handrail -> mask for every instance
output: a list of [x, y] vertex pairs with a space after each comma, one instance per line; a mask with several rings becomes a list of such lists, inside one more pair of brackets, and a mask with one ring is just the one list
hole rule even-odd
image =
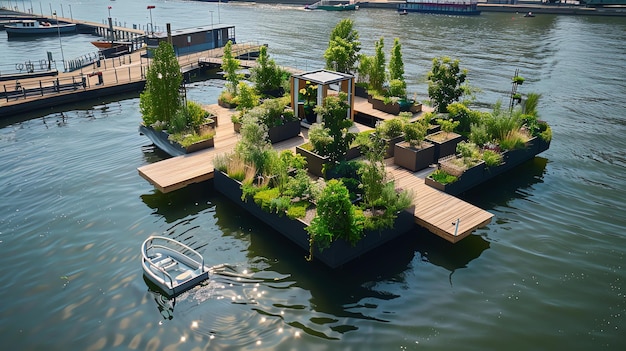
[[[205, 271], [204, 257], [198, 252], [192, 248], [182, 243], [167, 237], [159, 236], [151, 236], [145, 240], [142, 246], [142, 256], [152, 264], [146, 254], [146, 246], [149, 242], [151, 247], [159, 247], [168, 249], [172, 250], [172, 247], [167, 246], [162, 244], [157, 244], [153, 245], [153, 240], [160, 240], [171, 243], [175, 246], [181, 247], [186, 250], [197, 256], [200, 260], [200, 264], [201, 272]], [[190, 256], [189, 254], [185, 253], [183, 255]], [[174, 251], [180, 251], [179, 249]], [[190, 257], [191, 259], [195, 261], [194, 259]]]

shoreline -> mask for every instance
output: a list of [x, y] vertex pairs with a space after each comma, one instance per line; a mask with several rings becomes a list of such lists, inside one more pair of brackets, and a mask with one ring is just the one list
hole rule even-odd
[[[530, 12], [537, 14], [572, 15], [607, 16], [608, 17], [626, 17], [626, 7], [610, 7], [602, 8], [586, 7], [583, 5], [567, 4], [543, 4], [539, 1], [520, 1], [516, 4], [508, 4], [488, 3], [484, 1], [479, 1], [478, 8], [483, 12], [525, 13]], [[394, 10], [405, 1], [390, 0], [364, 0], [359, 6], [363, 8], [370, 8]], [[313, 0], [229, 0], [234, 3], [258, 3], [267, 4], [306, 5], [316, 2]]]

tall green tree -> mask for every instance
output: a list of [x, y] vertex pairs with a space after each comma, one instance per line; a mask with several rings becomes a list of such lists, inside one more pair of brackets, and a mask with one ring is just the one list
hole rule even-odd
[[353, 28], [354, 22], [350, 19], [342, 19], [332, 31], [330, 35], [329, 45], [324, 54], [326, 62], [326, 68], [332, 70], [345, 73], [352, 73], [355, 69], [356, 64], [359, 58], [359, 53], [361, 49], [361, 45], [358, 32]]
[[258, 92], [265, 92], [275, 90], [280, 88], [282, 83], [284, 71], [277, 65], [273, 59], [271, 59], [266, 46], [261, 46], [257, 60], [257, 66], [251, 69], [251, 80], [255, 83], [255, 87]]
[[370, 74], [370, 85], [371, 89], [381, 92], [386, 79], [386, 67], [384, 49], [384, 39], [382, 36], [375, 44], [375, 54], [372, 59], [372, 62]]
[[459, 59], [452, 60], [451, 58], [444, 56], [445, 57], [434, 58], [432, 68], [428, 75], [428, 93], [436, 111], [440, 113], [445, 113], [449, 104], [459, 100], [463, 94], [467, 92], [469, 88], [464, 85], [467, 77], [467, 70], [459, 68]]
[[140, 96], [140, 109], [145, 124], [150, 125], [158, 121], [164, 122], [168, 126], [180, 108], [182, 104], [180, 92], [180, 88], [183, 78], [178, 60], [175, 55], [172, 45], [166, 42], [161, 42], [158, 47], [154, 50], [154, 56], [146, 76], [146, 85], [144, 90]]
[[404, 65], [401, 50], [402, 47], [399, 38], [395, 38], [393, 46], [391, 51], [388, 69], [389, 69], [389, 80], [399, 80], [404, 81]]
[[232, 53], [232, 41], [229, 40], [224, 48], [224, 53], [221, 68], [228, 83], [227, 87], [235, 97], [238, 93], [238, 86], [240, 81], [244, 76], [238, 72], [240, 68], [240, 61], [235, 58]]

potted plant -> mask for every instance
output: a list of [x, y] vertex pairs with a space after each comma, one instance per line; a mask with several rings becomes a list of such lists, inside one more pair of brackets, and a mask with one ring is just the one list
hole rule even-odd
[[513, 83], [520, 85], [522, 85], [524, 83], [525, 79], [524, 77], [517, 75], [513, 77], [512, 78]]
[[240, 133], [241, 128], [242, 124], [242, 118], [241, 114], [237, 113], [235, 113], [231, 115], [231, 120], [233, 124], [233, 128], [236, 133]]
[[427, 135], [425, 139], [435, 145], [435, 153], [434, 158], [436, 162], [440, 158], [454, 154], [456, 150], [456, 146], [462, 139], [461, 135], [453, 132], [454, 128], [459, 125], [459, 121], [454, 121], [450, 119], [438, 119], [437, 122], [441, 127], [441, 131]]
[[287, 73], [276, 64], [267, 51], [267, 46], [263, 45], [260, 49], [258, 58], [256, 60], [257, 66], [250, 69], [250, 80], [255, 83], [256, 90], [261, 94], [265, 96], [278, 97], [282, 96], [284, 92], [282, 85], [288, 76]]
[[439, 190], [447, 193], [453, 195], [461, 193], [458, 187], [457, 177], [450, 174], [439, 168], [425, 178], [425, 184]]
[[288, 108], [289, 102], [289, 97], [282, 97], [280, 98], [268, 99], [263, 102], [259, 108], [262, 110], [259, 120], [268, 127], [268, 137], [271, 143], [274, 143], [289, 139], [300, 134], [301, 128], [299, 121], [295, 117], [293, 110]]
[[426, 134], [426, 126], [423, 124], [418, 122], [416, 123], [407, 123], [404, 127], [404, 131], [405, 141], [401, 142], [395, 144], [394, 159], [394, 163], [414, 172], [428, 167], [434, 160], [434, 156], [435, 148], [433, 144], [429, 142], [425, 142], [424, 138]]
[[404, 140], [404, 125], [409, 122], [405, 115], [400, 117], [388, 119], [377, 123], [375, 130], [376, 135], [382, 139], [386, 145], [386, 149], [385, 153], [384, 158], [389, 158], [394, 156], [394, 148], [395, 144], [403, 140]]
[[446, 158], [440, 160], [440, 168], [447, 173], [457, 177], [459, 182], [458, 186], [462, 192], [482, 182], [484, 177], [485, 163], [482, 159], [481, 153], [477, 145], [471, 142], [461, 142], [457, 144], [457, 155]]
[[308, 123], [311, 124], [315, 123], [317, 120], [317, 116], [314, 110], [316, 106], [318, 85], [314, 84], [309, 81], [305, 81], [305, 86], [299, 90], [301, 97], [304, 101], [304, 105], [303, 106], [305, 118]]
[[[350, 132], [349, 128], [353, 125], [352, 121], [346, 118], [348, 109], [347, 100], [347, 95], [341, 91], [338, 95], [330, 95], [325, 98], [323, 105], [316, 107], [315, 112], [322, 117], [324, 122], [320, 124], [314, 123], [309, 130], [309, 136], [312, 146], [313, 152], [302, 147], [296, 147], [296, 152], [311, 157], [318, 157], [323, 160], [320, 162], [328, 163], [328, 167], [333, 167], [341, 161], [346, 159], [347, 152], [356, 137], [356, 133]], [[320, 176], [322, 172], [317, 169], [317, 163], [308, 162], [309, 171]]]

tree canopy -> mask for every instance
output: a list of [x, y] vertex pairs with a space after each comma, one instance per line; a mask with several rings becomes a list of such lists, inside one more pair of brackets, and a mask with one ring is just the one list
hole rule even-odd
[[240, 68], [240, 61], [235, 58], [232, 53], [232, 41], [229, 40], [224, 48], [224, 52], [221, 69], [224, 71], [224, 76], [228, 82], [228, 87], [235, 97], [237, 95], [239, 82], [242, 79], [243, 75], [237, 72]]
[[146, 85], [144, 90], [140, 96], [140, 109], [145, 124], [149, 125], [159, 121], [163, 122], [169, 125], [176, 113], [181, 108], [182, 102], [181, 96], [179, 91], [183, 78], [179, 63], [175, 55], [172, 45], [163, 41], [159, 45], [154, 51], [154, 57], [146, 75]]
[[357, 31], [353, 29], [353, 21], [350, 19], [342, 19], [332, 31], [330, 35], [329, 45], [324, 54], [327, 69], [333, 70], [344, 73], [352, 73], [355, 69], [356, 64], [359, 58], [359, 53], [361, 49], [361, 44], [359, 40], [359, 35]]
[[437, 112], [443, 113], [447, 112], [448, 105], [455, 101], [459, 101], [460, 97], [467, 91], [467, 87], [462, 84], [466, 82], [467, 70], [459, 68], [459, 59], [453, 60], [445, 55], [444, 57], [434, 58], [432, 68], [428, 75], [428, 94], [433, 103], [434, 107]]

